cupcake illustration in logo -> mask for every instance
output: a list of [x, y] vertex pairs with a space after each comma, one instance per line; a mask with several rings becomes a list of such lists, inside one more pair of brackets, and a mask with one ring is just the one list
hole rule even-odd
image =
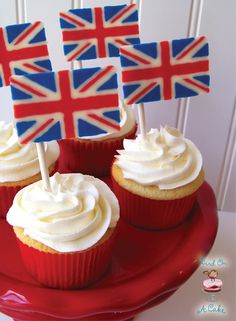
[[203, 274], [207, 275], [208, 278], [203, 281], [203, 291], [206, 293], [216, 293], [221, 292], [223, 284], [222, 280], [218, 278], [218, 271], [214, 269], [211, 270], [202, 272], [204, 273]]

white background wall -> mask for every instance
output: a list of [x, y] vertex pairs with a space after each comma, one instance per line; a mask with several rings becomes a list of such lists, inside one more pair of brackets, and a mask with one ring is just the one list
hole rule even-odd
[[[236, 158], [235, 154], [236, 118], [236, 105], [235, 101], [236, 83], [236, 0], [204, 0], [200, 33], [207, 36], [210, 46], [211, 88], [211, 94], [197, 97], [191, 100], [186, 123], [182, 119], [177, 100], [146, 104], [145, 108], [147, 116], [148, 128], [166, 124], [186, 128], [185, 135], [196, 143], [203, 155], [207, 181], [212, 185], [216, 193], [219, 208], [228, 211], [236, 211], [235, 193], [236, 189]], [[192, 0], [144, 0], [142, 10], [141, 38], [143, 42], [154, 41], [186, 37], [188, 29], [190, 12]], [[28, 21], [41, 20], [45, 24], [51, 58], [55, 70], [70, 68], [64, 57], [59, 26], [58, 12], [72, 7], [73, 0], [26, 0], [27, 16]], [[19, 16], [17, 9], [18, 0], [0, 0], [0, 26], [17, 23]], [[12, 105], [9, 88], [0, 88], [0, 120], [12, 120]], [[126, 0], [83, 0], [84, 7], [104, 5], [130, 3]], [[85, 62], [83, 66], [91, 66], [109, 64], [113, 63], [119, 67], [119, 60], [115, 58], [110, 60], [101, 60]]]

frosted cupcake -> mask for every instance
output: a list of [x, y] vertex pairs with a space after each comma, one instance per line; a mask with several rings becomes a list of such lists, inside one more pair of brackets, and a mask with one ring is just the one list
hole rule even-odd
[[151, 229], [168, 228], [177, 225], [183, 221], [191, 211], [196, 198], [196, 193], [204, 181], [204, 172], [202, 168], [202, 157], [200, 152], [194, 144], [189, 140], [183, 137], [176, 129], [166, 127], [159, 130], [151, 129], [145, 141], [139, 136], [134, 140], [124, 140], [124, 150], [118, 150], [119, 155], [114, 163], [112, 167], [112, 175], [114, 191], [120, 203], [121, 215], [130, 223], [137, 226]]
[[116, 228], [119, 217], [119, 204], [114, 194], [104, 182], [91, 176], [79, 174], [56, 174], [50, 178], [52, 192], [44, 191], [42, 180], [26, 187], [18, 192], [10, 209], [7, 216], [7, 221], [13, 226], [20, 248], [23, 260], [30, 273], [41, 283], [46, 286], [64, 289], [85, 287], [99, 279], [106, 271], [111, 260], [112, 250]]
[[[36, 147], [34, 144], [21, 145], [18, 143], [18, 139], [16, 131], [12, 123], [6, 123], [0, 120], [0, 217], [5, 217], [7, 212], [12, 204], [15, 195], [19, 190], [25, 186], [41, 179]], [[59, 148], [57, 142], [54, 142], [46, 144], [46, 157], [50, 175], [55, 172], [59, 155]]]
[[121, 100], [120, 102], [120, 113], [121, 119], [119, 132], [98, 135], [91, 138], [87, 137], [72, 139], [67, 139], [59, 141], [60, 151], [60, 163], [65, 170], [69, 172], [80, 172], [80, 173], [93, 175], [99, 177], [109, 176], [111, 164], [117, 149], [121, 149], [123, 145], [123, 139], [126, 138], [130, 139], [135, 137], [137, 128], [133, 111], [130, 107], [125, 106]]

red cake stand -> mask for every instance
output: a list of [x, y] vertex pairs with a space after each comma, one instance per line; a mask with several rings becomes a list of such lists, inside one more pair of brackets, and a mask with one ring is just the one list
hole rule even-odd
[[89, 288], [83, 290], [67, 291], [45, 288], [32, 279], [23, 266], [12, 229], [4, 220], [0, 220], [0, 311], [10, 316], [16, 321], [36, 321], [75, 320], [92, 321], [131, 320], [135, 315], [144, 310], [160, 303], [165, 300], [171, 295], [188, 279], [198, 266], [200, 257], [205, 256], [213, 245], [217, 230], [218, 223], [215, 196], [210, 186], [205, 182], [198, 193], [196, 204], [188, 220], [176, 228], [166, 231], [160, 231], [152, 232], [138, 229], [121, 222], [121, 231], [114, 252], [111, 267], [107, 274], [96, 284]]

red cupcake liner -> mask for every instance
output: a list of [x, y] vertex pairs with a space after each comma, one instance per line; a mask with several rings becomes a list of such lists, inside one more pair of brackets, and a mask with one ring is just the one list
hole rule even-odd
[[112, 247], [116, 233], [116, 230], [110, 237], [102, 243], [85, 251], [72, 253], [47, 253], [28, 246], [23, 243], [17, 238], [23, 261], [28, 272], [41, 284], [48, 287], [60, 289], [67, 289], [84, 288], [95, 282], [103, 276], [108, 269], [111, 261], [112, 251]]
[[25, 186], [0, 186], [0, 218], [6, 218], [6, 215], [13, 202], [14, 198], [18, 191], [22, 189]]
[[185, 220], [191, 212], [193, 206], [196, 199], [196, 192], [186, 197], [174, 200], [155, 200], [136, 195], [122, 187], [112, 178], [113, 191], [118, 199], [120, 206], [120, 213], [123, 218], [129, 223], [135, 226], [143, 228], [155, 230], [158, 229], [167, 229], [176, 226]]
[[[14, 198], [18, 191], [19, 191], [27, 185], [6, 186], [3, 185], [4, 186], [0, 186], [0, 218], [6, 218], [7, 213], [9, 210], [13, 202]], [[54, 170], [50, 173], [50, 176], [56, 173], [58, 165], [58, 163], [56, 162]]]
[[58, 141], [60, 148], [60, 168], [66, 172], [79, 173], [91, 175], [99, 177], [109, 176], [110, 172], [110, 168], [114, 157], [117, 153], [116, 151], [123, 148], [123, 139], [134, 139], [137, 129], [136, 125], [133, 130], [128, 134], [120, 138], [109, 140], [100, 141], [84, 140], [79, 140], [67, 139]]

